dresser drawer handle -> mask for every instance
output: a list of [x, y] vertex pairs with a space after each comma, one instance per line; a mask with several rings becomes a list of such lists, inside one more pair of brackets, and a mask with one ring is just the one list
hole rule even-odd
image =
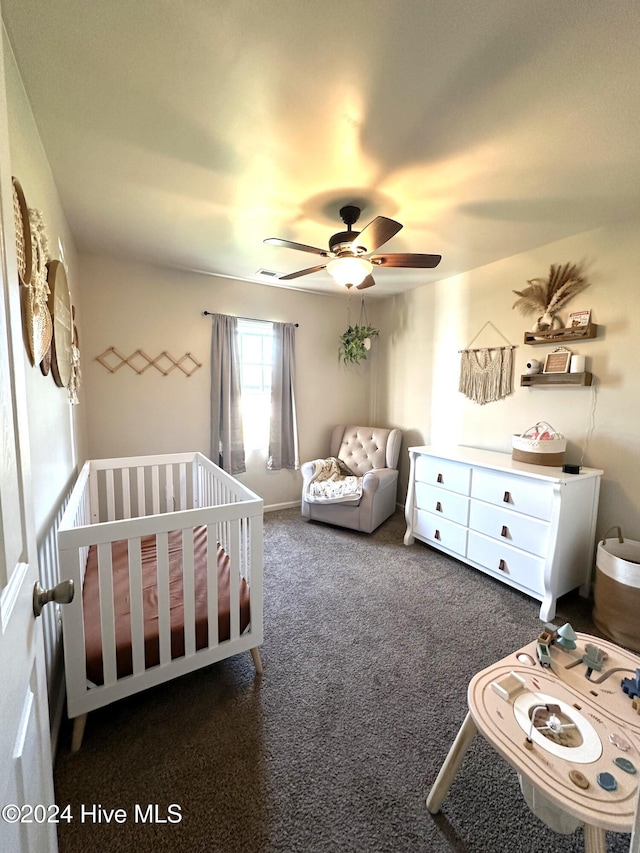
[[441, 537], [440, 532], [437, 528], [435, 531], [434, 538], [437, 540], [441, 540]]
[[436, 508], [435, 506], [436, 511], [441, 512], [443, 511], [442, 508], [441, 502], [439, 501], [436, 502]]
[[503, 525], [502, 527], [501, 534], [502, 537], [509, 538], [510, 534], [507, 526]]
[[503, 498], [503, 502], [508, 503], [512, 502], [511, 499], [511, 495], [509, 491], [505, 491], [504, 494]]
[[440, 472], [437, 476], [436, 481], [437, 483], [441, 484], [445, 483], [444, 482], [443, 476]]
[[499, 560], [499, 565], [498, 567], [500, 571], [507, 571], [507, 567], [506, 563], [504, 559]]

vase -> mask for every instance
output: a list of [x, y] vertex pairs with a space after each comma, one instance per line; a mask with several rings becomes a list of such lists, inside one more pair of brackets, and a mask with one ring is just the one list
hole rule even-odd
[[536, 323], [533, 331], [550, 331], [554, 329], [562, 328], [562, 321], [555, 315], [547, 312], [539, 317]]

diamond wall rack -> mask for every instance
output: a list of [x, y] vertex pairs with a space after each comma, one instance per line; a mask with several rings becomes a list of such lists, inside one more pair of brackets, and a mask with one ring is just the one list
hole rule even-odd
[[176, 368], [183, 372], [188, 378], [202, 365], [191, 353], [187, 352], [180, 358], [176, 358], [166, 351], [162, 352], [154, 358], [148, 355], [141, 349], [136, 350], [128, 356], [125, 356], [112, 346], [96, 357], [96, 360], [111, 373], [115, 373], [126, 365], [139, 375], [145, 373], [149, 368], [153, 367], [165, 376], [169, 375]]

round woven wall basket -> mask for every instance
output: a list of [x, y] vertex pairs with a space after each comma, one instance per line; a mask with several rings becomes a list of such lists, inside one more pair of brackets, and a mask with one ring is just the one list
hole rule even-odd
[[28, 208], [22, 188], [18, 180], [14, 176], [13, 181], [13, 203], [16, 237], [16, 247], [18, 272], [20, 283], [26, 287], [30, 282], [32, 274], [32, 242]]
[[53, 338], [51, 346], [51, 373], [56, 384], [60, 387], [68, 388], [71, 376], [72, 362], [73, 322], [70, 295], [65, 268], [61, 261], [54, 259], [47, 263], [49, 290], [49, 299], [48, 303], [53, 321]]
[[33, 366], [39, 365], [50, 349], [53, 333], [53, 325], [51, 315], [46, 304], [37, 300], [34, 286], [21, 288], [23, 325], [27, 348]]

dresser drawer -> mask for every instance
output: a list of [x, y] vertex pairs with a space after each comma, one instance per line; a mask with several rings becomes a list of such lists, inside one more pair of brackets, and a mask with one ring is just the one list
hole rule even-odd
[[469, 515], [469, 528], [504, 543], [545, 558], [548, 551], [550, 530], [549, 524], [532, 517], [518, 513], [489, 504], [472, 500]]
[[462, 525], [467, 526], [469, 510], [469, 498], [457, 493], [418, 482], [415, 486], [415, 504], [418, 509], [425, 510]]
[[441, 546], [464, 557], [466, 551], [467, 535], [467, 529], [453, 522], [443, 519], [423, 510], [415, 510], [414, 533], [423, 539], [432, 543], [436, 546]]
[[474, 469], [471, 487], [471, 496], [476, 499], [503, 507], [541, 519], [547, 520], [551, 518], [553, 503], [553, 488], [552, 484], [483, 469]]
[[531, 554], [523, 552], [474, 531], [469, 531], [467, 558], [479, 565], [495, 573], [498, 577], [508, 579], [539, 595], [544, 595], [544, 560]]
[[471, 476], [471, 467], [464, 464], [427, 456], [417, 456], [415, 478], [419, 482], [441, 487], [450, 491], [465, 495], [469, 495]]

